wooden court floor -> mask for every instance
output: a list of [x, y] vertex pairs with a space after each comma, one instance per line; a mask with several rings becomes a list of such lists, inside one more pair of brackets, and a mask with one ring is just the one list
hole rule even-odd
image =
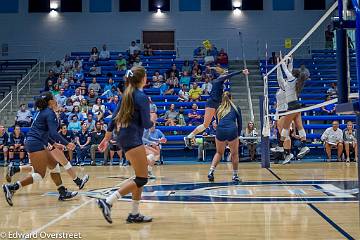
[[[156, 167], [154, 172], [159, 178], [155, 181], [151, 181], [144, 194], [145, 201], [141, 206], [142, 213], [154, 217], [154, 222], [146, 224], [126, 224], [125, 219], [131, 208], [129, 200], [121, 200], [114, 205], [112, 215], [114, 223], [111, 225], [105, 222], [95, 202], [95, 198], [103, 197], [133, 173], [130, 166], [126, 168], [117, 166], [105, 167], [90, 167], [78, 168], [80, 174], [87, 173], [91, 176], [89, 182], [76, 199], [65, 202], [59, 202], [54, 194], [56, 190], [49, 177], [39, 184], [25, 188], [15, 194], [13, 207], [8, 206], [2, 193], [0, 199], [0, 238], [11, 239], [8, 234], [16, 232], [25, 234], [30, 232], [45, 233], [69, 233], [80, 234], [83, 239], [129, 239], [133, 240], [144, 239], [178, 239], [195, 240], [241, 239], [360, 239], [359, 205], [356, 192], [357, 169], [353, 162], [349, 167], [342, 163], [308, 163], [285, 165], [272, 165], [272, 169], [261, 169], [259, 164], [243, 164], [239, 165], [239, 174], [244, 182], [238, 185], [228, 184], [231, 179], [231, 166], [224, 164], [220, 165], [215, 173], [215, 184], [208, 184], [207, 177], [208, 165], [167, 165]], [[72, 190], [76, 189], [70, 178], [63, 172], [62, 174], [65, 185]], [[4, 179], [5, 169], [0, 169], [0, 178]], [[19, 179], [20, 175], [13, 180]]]

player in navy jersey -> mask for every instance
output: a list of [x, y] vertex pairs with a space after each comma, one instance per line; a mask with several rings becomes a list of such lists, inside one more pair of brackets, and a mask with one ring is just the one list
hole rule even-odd
[[217, 66], [215, 69], [220, 76], [216, 79], [212, 81], [212, 91], [210, 92], [210, 96], [206, 104], [205, 109], [204, 122], [200, 125], [195, 128], [189, 135], [184, 138], [185, 144], [187, 147], [191, 147], [194, 143], [194, 139], [196, 135], [202, 133], [207, 128], [208, 128], [212, 120], [216, 113], [217, 109], [221, 103], [222, 97], [223, 92], [224, 92], [223, 88], [224, 82], [229, 81], [230, 78], [241, 73], [248, 75], [249, 73], [247, 69], [240, 71], [233, 72], [228, 75], [227, 71]]
[[135, 66], [126, 73], [126, 83], [127, 87], [109, 125], [105, 137], [98, 147], [101, 152], [105, 151], [112, 136], [112, 131], [118, 128], [117, 142], [119, 146], [125, 153], [126, 159], [130, 161], [131, 165], [134, 169], [136, 177], [128, 180], [115, 192], [105, 199], [98, 199], [98, 205], [102, 211], [103, 215], [108, 222], [112, 224], [111, 211], [112, 205], [120, 198], [132, 192], [132, 210], [126, 221], [129, 223], [140, 223], [153, 221], [151, 217], [143, 216], [139, 211], [139, 205], [143, 188], [148, 182], [148, 162], [144, 145], [142, 139], [144, 129], [148, 129], [152, 127], [156, 119], [151, 119], [150, 114], [150, 106], [148, 98], [143, 92], [143, 88], [146, 84], [147, 78], [145, 67]]
[[21, 188], [42, 180], [45, 176], [48, 168], [50, 169], [50, 175], [55, 184], [57, 185], [59, 194], [59, 200], [63, 200], [72, 198], [77, 195], [77, 192], [70, 192], [63, 186], [60, 174], [60, 169], [57, 162], [54, 159], [47, 148], [48, 142], [52, 139], [61, 143], [70, 149], [74, 149], [75, 145], [67, 141], [60, 136], [57, 131], [58, 123], [57, 117], [52, 108], [56, 103], [52, 94], [48, 92], [44, 92], [35, 102], [35, 106], [39, 111], [35, 116], [30, 130], [27, 135], [27, 138], [25, 142], [25, 148], [29, 154], [33, 169], [33, 173], [22, 180], [12, 184], [2, 185], [6, 200], [10, 206], [13, 206], [12, 198], [15, 192]]
[[239, 146], [239, 137], [241, 133], [242, 127], [242, 117], [240, 108], [235, 106], [231, 99], [231, 96], [229, 92], [224, 92], [221, 104], [218, 108], [216, 114], [217, 125], [216, 132], [216, 154], [214, 155], [210, 170], [208, 174], [208, 180], [213, 183], [214, 179], [214, 175], [215, 169], [222, 157], [224, 153], [226, 146], [229, 145], [231, 154], [231, 158], [233, 167], [233, 173], [232, 180], [239, 183], [240, 179], [238, 176], [238, 170], [239, 156], [238, 152]]
[[0, 125], [0, 152], [1, 150], [3, 151], [4, 159], [4, 166], [7, 166], [8, 164], [8, 152], [9, 148], [8, 147], [9, 139], [9, 135], [7, 134], [5, 129], [3, 125]]
[[19, 152], [20, 164], [21, 165], [23, 165], [23, 161], [25, 157], [25, 153], [24, 144], [25, 137], [21, 130], [20, 126], [16, 125], [14, 128], [14, 132], [10, 134], [9, 149], [9, 161], [11, 162], [14, 158], [14, 152]]

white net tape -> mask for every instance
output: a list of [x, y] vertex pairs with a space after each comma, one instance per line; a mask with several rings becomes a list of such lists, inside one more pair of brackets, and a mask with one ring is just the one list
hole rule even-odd
[[[263, 78], [264, 82], [264, 105], [263, 103], [264, 109], [264, 116], [263, 123], [264, 121], [262, 132], [263, 136], [266, 137], [270, 136], [270, 122], [269, 107], [268, 86], [268, 76], [272, 73], [286, 60], [295, 53], [298, 49], [319, 27], [332, 13], [337, 7], [338, 5], [338, 1], [336, 1], [329, 9], [320, 19], [309, 31], [297, 44], [281, 61], [268, 72], [265, 74]], [[329, 104], [332, 104], [330, 103], [326, 104], [325, 105], [325, 106]], [[319, 107], [315, 107], [314, 109], [318, 108]], [[291, 113], [287, 113], [285, 114], [289, 114]], [[298, 111], [300, 110], [295, 110]], [[309, 110], [304, 110], [307, 111]]]

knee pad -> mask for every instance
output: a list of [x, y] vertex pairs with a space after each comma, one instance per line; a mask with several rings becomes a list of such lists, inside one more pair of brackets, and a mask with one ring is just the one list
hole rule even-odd
[[299, 130], [299, 136], [302, 138], [306, 138], [306, 133], [304, 129], [300, 129], [302, 130]]
[[72, 166], [70, 162], [67, 163], [67, 164], [63, 166], [65, 170], [68, 170], [72, 168]]
[[15, 149], [11, 148], [10, 147], [9, 152], [14, 152], [14, 150]]
[[284, 139], [287, 139], [285, 138], [289, 137], [289, 129], [282, 129], [281, 133], [281, 137]]
[[33, 179], [34, 184], [36, 182], [37, 182], [41, 181], [43, 178], [39, 173], [32, 173], [31, 175]]
[[134, 180], [134, 181], [136, 184], [138, 188], [140, 188], [147, 184], [148, 180], [148, 178], [138, 177], [137, 176]]
[[55, 168], [50, 170], [50, 173], [60, 173], [60, 168], [58, 163]]

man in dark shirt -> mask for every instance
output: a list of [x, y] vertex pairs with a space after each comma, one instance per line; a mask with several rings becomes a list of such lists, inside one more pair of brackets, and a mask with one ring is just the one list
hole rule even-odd
[[[75, 137], [72, 131], [68, 131], [67, 129], [67, 125], [66, 124], [62, 124], [59, 132], [61, 136], [69, 142], [73, 142], [75, 141]], [[73, 158], [73, 150], [67, 149], [65, 149], [67, 150], [63, 152], [66, 153], [67, 153], [69, 161], [71, 161]]]
[[334, 34], [331, 28], [331, 25], [329, 25], [328, 24], [327, 29], [325, 32], [325, 48], [328, 49], [332, 50], [333, 48], [333, 42]]
[[[99, 121], [97, 121], [95, 125], [95, 132], [94, 130], [91, 134], [91, 146], [90, 150], [92, 163], [90, 164], [95, 165], [96, 165], [95, 159], [96, 155], [96, 152], [98, 148], [98, 146], [101, 142], [105, 136], [106, 132], [106, 131], [102, 129], [102, 123]], [[108, 155], [108, 148], [105, 152], [104, 150], [104, 165], [107, 165]]]
[[173, 64], [171, 68], [172, 69], [167, 70], [166, 73], [166, 78], [169, 78], [170, 77], [172, 72], [176, 73], [175, 74], [175, 77], [179, 78], [179, 72], [177, 68], [176, 64]]
[[87, 123], [83, 122], [81, 125], [81, 130], [77, 135], [75, 139], [76, 143], [77, 161], [77, 165], [83, 165], [83, 162], [88, 153], [89, 149], [90, 149], [91, 135], [88, 133], [87, 128]]
[[7, 166], [8, 164], [8, 143], [9, 137], [5, 130], [5, 129], [3, 125], [0, 125], [0, 151], [3, 151], [4, 157], [4, 166]]

